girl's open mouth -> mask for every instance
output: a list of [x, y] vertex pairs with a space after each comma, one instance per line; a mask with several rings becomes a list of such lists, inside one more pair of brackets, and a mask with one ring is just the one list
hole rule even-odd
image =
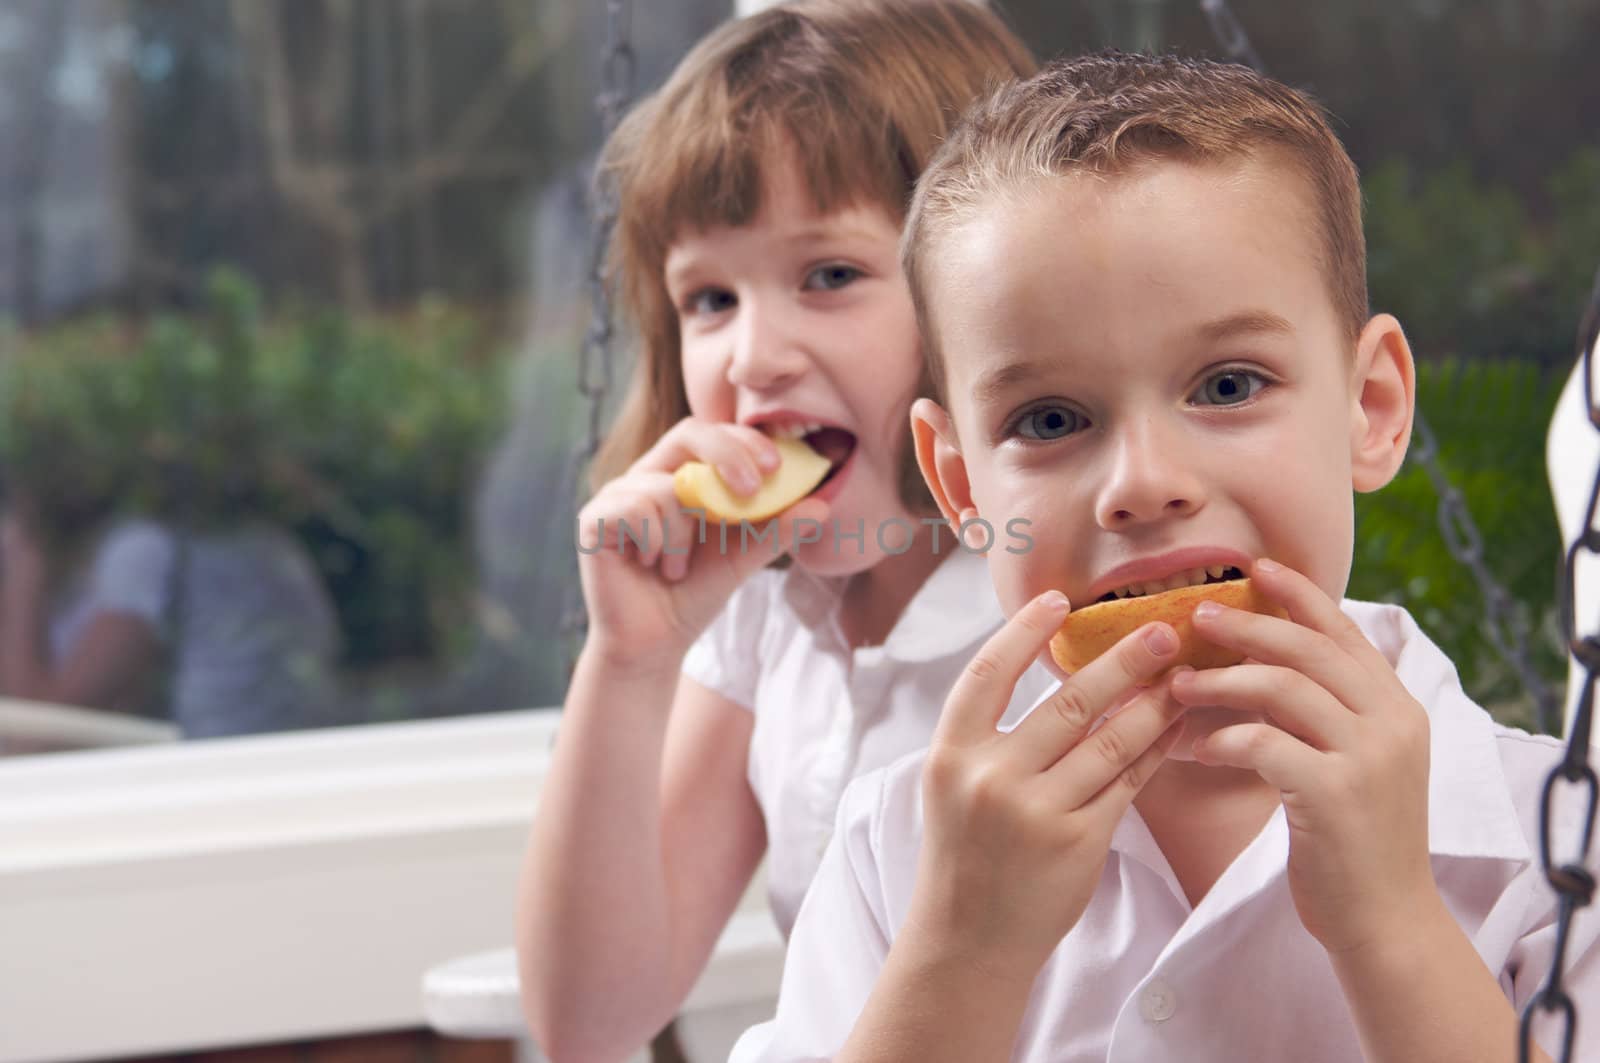
[[813, 493], [828, 484], [847, 462], [856, 447], [857, 441], [855, 436], [847, 430], [830, 427], [823, 427], [807, 433], [802, 437], [804, 442], [830, 462], [830, 469]]

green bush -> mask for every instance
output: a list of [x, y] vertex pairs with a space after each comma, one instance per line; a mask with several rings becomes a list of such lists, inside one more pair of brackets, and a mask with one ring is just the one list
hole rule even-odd
[[[1545, 464], [1545, 435], [1564, 376], [1521, 361], [1460, 363], [1419, 364], [1418, 403], [1437, 437], [1441, 463], [1482, 533], [1486, 563], [1530, 627], [1536, 664], [1549, 683], [1564, 678], [1565, 665], [1557, 635], [1555, 587], [1561, 549]], [[1532, 728], [1533, 704], [1514, 671], [1500, 658], [1483, 631], [1484, 604], [1471, 570], [1452, 556], [1438, 522], [1438, 497], [1424, 469], [1410, 459], [1393, 482], [1379, 492], [1357, 497], [1355, 563], [1349, 592], [1352, 597], [1402, 603], [1454, 661], [1468, 692], [1504, 721]]]
[[248, 519], [275, 522], [300, 534], [335, 596], [346, 640], [347, 664], [449, 654], [469, 629], [467, 613], [474, 580], [465, 506], [477, 465], [503, 425], [503, 358], [467, 313], [428, 301], [403, 315], [357, 319], [332, 309], [290, 309], [268, 316], [251, 282], [223, 270], [211, 278], [208, 303], [198, 313], [161, 315], [141, 326], [108, 316], [11, 337], [0, 375], [0, 461], [7, 489], [33, 499], [51, 544], [72, 544], [113, 514], [136, 513], [200, 530]]

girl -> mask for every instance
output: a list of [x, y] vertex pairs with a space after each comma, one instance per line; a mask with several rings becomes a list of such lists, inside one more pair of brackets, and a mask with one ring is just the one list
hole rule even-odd
[[[541, 1048], [560, 1061], [621, 1059], [668, 1022], [697, 978], [720, 931], [765, 854], [772, 911], [786, 936], [830, 834], [839, 795], [852, 776], [924, 746], [952, 680], [1002, 619], [981, 558], [958, 547], [927, 495], [908, 445], [908, 405], [927, 389], [916, 319], [896, 253], [904, 212], [920, 169], [964, 107], [991, 85], [1032, 71], [1031, 57], [993, 14], [971, 0], [812, 2], [784, 5], [727, 25], [693, 49], [663, 88], [620, 126], [601, 162], [621, 197], [612, 264], [644, 346], [628, 400], [595, 468], [599, 490], [579, 515], [579, 568], [591, 625], [566, 698], [562, 731], [542, 794], [520, 892], [518, 943], [525, 1012]], [[671, 473], [688, 459], [710, 462], [733, 489], [748, 495], [778, 463], [772, 436], [803, 435], [832, 465], [822, 487], [775, 522], [790, 564], [770, 567], [773, 540], [721, 542], [676, 506]], [[1041, 669], [1016, 691], [1023, 708], [1050, 682]], [[620, 521], [644, 535], [618, 537]]]

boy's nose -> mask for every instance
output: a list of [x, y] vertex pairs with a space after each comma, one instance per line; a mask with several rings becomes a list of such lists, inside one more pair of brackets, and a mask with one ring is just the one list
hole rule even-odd
[[1191, 516], [1204, 506], [1204, 489], [1176, 440], [1166, 439], [1153, 424], [1129, 427], [1117, 440], [1110, 473], [1096, 501], [1096, 522], [1108, 530], [1123, 530], [1141, 524]]
[[727, 373], [727, 380], [736, 387], [759, 391], [777, 390], [791, 382], [803, 373], [808, 363], [794, 325], [779, 312], [747, 304], [736, 328]]

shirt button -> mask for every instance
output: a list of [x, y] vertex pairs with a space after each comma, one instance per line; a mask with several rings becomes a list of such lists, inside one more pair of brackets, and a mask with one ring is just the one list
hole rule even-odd
[[1139, 1003], [1140, 1014], [1147, 1022], [1154, 1023], [1164, 1022], [1174, 1014], [1176, 1007], [1176, 997], [1170, 986], [1158, 979], [1150, 982], [1141, 993]]

